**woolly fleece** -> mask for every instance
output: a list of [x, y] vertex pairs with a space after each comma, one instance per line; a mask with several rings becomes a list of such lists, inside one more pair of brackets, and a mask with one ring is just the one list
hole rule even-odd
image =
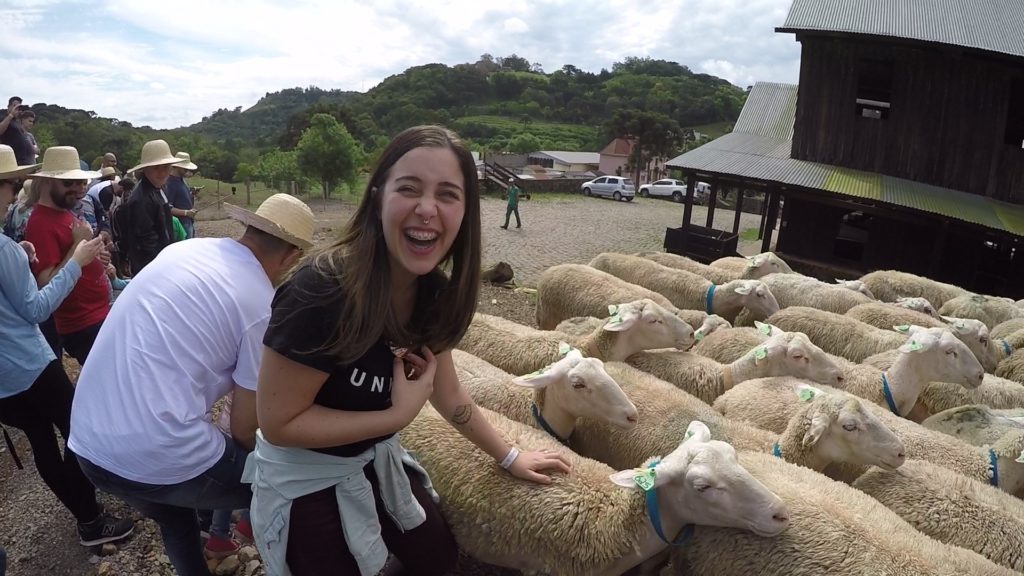
[[1004, 299], [975, 295], [966, 295], [955, 298], [944, 303], [939, 309], [939, 313], [944, 316], [950, 316], [960, 318], [973, 318], [981, 321], [991, 329], [1000, 324], [1013, 319], [1024, 318], [1024, 310], [1012, 302]]
[[892, 270], [883, 270], [870, 273], [860, 277], [879, 301], [886, 302], [894, 302], [903, 297], [922, 297], [928, 300], [937, 311], [946, 301], [971, 293], [955, 285], [938, 282], [918, 275]]
[[668, 299], [658, 293], [625, 281], [609, 274], [584, 265], [574, 264], [563, 264], [548, 268], [541, 274], [537, 287], [537, 297], [536, 316], [538, 327], [543, 330], [552, 330], [562, 321], [573, 317], [588, 316], [602, 318], [607, 316], [608, 305], [648, 298], [674, 312], [676, 308]]
[[878, 302], [871, 302], [858, 305], [848, 310], [845, 315], [858, 320], [876, 328], [890, 331], [894, 326], [909, 325], [915, 325], [927, 328], [936, 327], [945, 327], [944, 323], [924, 313], [908, 309], [894, 304]]
[[780, 310], [769, 318], [767, 322], [785, 331], [805, 333], [813, 342], [827, 352], [844, 357], [853, 362], [861, 362], [869, 356], [887, 350], [896, 349], [906, 341], [906, 336], [891, 330], [884, 330], [874, 327], [848, 316], [807, 307], [798, 306]]
[[869, 297], [840, 285], [826, 283], [811, 277], [792, 274], [773, 273], [761, 278], [775, 297], [779, 305], [783, 309], [794, 306], [804, 306], [841, 314], [858, 305], [873, 302]]

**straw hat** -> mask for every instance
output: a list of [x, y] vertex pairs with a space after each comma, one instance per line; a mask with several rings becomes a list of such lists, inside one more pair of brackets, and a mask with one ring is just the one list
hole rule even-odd
[[15, 178], [19, 178], [28, 174], [38, 168], [39, 164], [20, 166], [17, 163], [16, 156], [12, 148], [6, 145], [0, 145], [0, 179]]
[[143, 145], [140, 164], [127, 171], [130, 173], [149, 167], [181, 163], [181, 159], [171, 154], [169, 146], [166, 141], [159, 139], [147, 142]]
[[86, 180], [98, 177], [101, 173], [94, 171], [82, 170], [78, 152], [76, 148], [69, 146], [54, 146], [46, 149], [40, 171], [30, 175], [31, 178], [49, 178], [65, 180]]
[[190, 154], [185, 152], [179, 152], [174, 156], [182, 161], [173, 165], [175, 167], [184, 169], [188, 171], [195, 171], [199, 168], [195, 164], [191, 162]]
[[278, 193], [269, 197], [260, 205], [255, 213], [230, 204], [223, 205], [229, 215], [248, 226], [252, 226], [298, 247], [302, 249], [307, 249], [313, 246], [314, 216], [310, 208], [303, 202], [288, 194]]

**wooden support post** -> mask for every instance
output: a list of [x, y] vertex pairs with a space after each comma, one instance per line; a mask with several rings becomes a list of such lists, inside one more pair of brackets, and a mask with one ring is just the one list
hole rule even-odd
[[740, 230], [739, 231], [742, 212], [742, 207], [745, 193], [743, 187], [737, 187], [736, 208], [732, 233], [735, 234], [739, 234]]
[[770, 249], [772, 237], [777, 217], [780, 195], [778, 188], [771, 187], [767, 194], [768, 206], [766, 214], [766, 218], [764, 228], [764, 234], [762, 240], [761, 252], [768, 252]]
[[711, 190], [708, 199], [708, 207], [706, 221], [706, 227], [709, 229], [714, 229], [714, 214], [716, 207], [719, 184], [717, 177], [710, 182]]
[[767, 217], [767, 213], [770, 195], [770, 189], [766, 189], [764, 193], [760, 209], [760, 216], [759, 229], [757, 239], [760, 240], [764, 237], [765, 228]]
[[690, 172], [687, 176], [687, 191], [684, 200], [684, 213], [682, 225], [682, 228], [687, 228], [691, 222], [693, 201], [696, 179], [696, 175]]

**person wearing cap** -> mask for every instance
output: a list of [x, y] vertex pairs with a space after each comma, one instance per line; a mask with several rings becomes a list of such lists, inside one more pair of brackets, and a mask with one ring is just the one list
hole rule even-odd
[[139, 274], [163, 249], [174, 241], [174, 235], [171, 208], [166, 196], [162, 190], [170, 177], [171, 165], [182, 161], [171, 153], [169, 145], [163, 140], [155, 140], [144, 143], [140, 163], [128, 172], [139, 175], [138, 183], [128, 198], [126, 206], [131, 224], [131, 237], [128, 246], [128, 258], [133, 276]]
[[179, 152], [175, 155], [182, 161], [171, 166], [171, 174], [164, 189], [171, 208], [171, 214], [179, 220], [186, 233], [186, 239], [195, 237], [194, 226], [194, 220], [196, 212], [192, 192], [184, 179], [187, 173], [197, 171], [197, 166], [191, 162], [190, 155], [185, 152]]
[[[0, 424], [21, 429], [30, 443], [37, 471], [47, 486], [76, 519], [80, 543], [91, 546], [122, 539], [133, 531], [131, 520], [120, 520], [104, 513], [97, 500], [95, 489], [84, 476], [74, 456], [62, 450], [54, 430], [58, 430], [65, 440], [69, 437], [70, 419], [74, 389], [59, 359], [48, 346], [38, 327], [71, 292], [82, 277], [82, 271], [92, 263], [102, 249], [102, 240], [84, 240], [90, 235], [87, 226], [79, 224], [72, 233], [75, 237], [74, 246], [67, 262], [43, 288], [39, 289], [28, 265], [36, 256], [35, 247], [27, 242], [17, 243], [6, 236], [0, 236], [0, 375]], [[39, 165], [19, 166], [12, 148], [0, 144], [0, 213], [7, 209], [24, 176], [37, 169]]]
[[[46, 149], [40, 171], [30, 175], [39, 195], [39, 200], [33, 209], [25, 228], [25, 239], [35, 245], [36, 261], [31, 265], [39, 286], [45, 286], [70, 259], [77, 242], [75, 228], [82, 220], [77, 219], [72, 212], [84, 192], [85, 182], [99, 173], [81, 170], [77, 149], [66, 146], [55, 146]], [[82, 277], [71, 293], [53, 314], [56, 332], [65, 351], [80, 363], [84, 364], [101, 325], [105, 319], [109, 308], [109, 283], [104, 269], [109, 260], [109, 252], [104, 248], [100, 257], [83, 268]], [[88, 239], [92, 237], [92, 231], [89, 227]]]
[[[246, 455], [253, 448], [256, 429], [256, 383], [275, 286], [311, 244], [315, 225], [313, 212], [301, 201], [287, 194], [275, 194], [262, 203], [255, 213], [229, 205], [226, 209], [247, 227], [240, 238], [202, 238], [167, 246], [119, 297], [97, 339], [94, 352], [109, 361], [87, 363], [79, 376], [72, 414], [70, 448], [78, 456], [85, 473], [101, 490], [120, 497], [159, 525], [167, 555], [179, 576], [208, 575], [196, 509], [248, 509], [251, 497], [250, 487], [240, 481]], [[231, 393], [230, 437], [222, 433], [209, 418], [214, 402]]]
[[508, 180], [509, 183], [506, 191], [507, 199], [507, 204], [505, 221], [501, 228], [508, 229], [511, 214], [515, 214], [517, 224], [515, 228], [521, 228], [521, 223], [518, 208], [518, 201], [521, 190], [516, 186], [514, 177], [509, 177]]

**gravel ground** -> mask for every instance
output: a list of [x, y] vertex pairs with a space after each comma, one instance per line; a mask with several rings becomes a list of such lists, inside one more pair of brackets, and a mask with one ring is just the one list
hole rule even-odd
[[[135, 534], [115, 548], [87, 549], [78, 544], [73, 519], [40, 480], [32, 462], [31, 451], [21, 431], [9, 429], [26, 469], [17, 471], [5, 445], [0, 447], [0, 543], [9, 555], [8, 576], [91, 576], [96, 575], [173, 576], [154, 522], [136, 517]], [[538, 271], [554, 264], [571, 261], [584, 262], [603, 250], [618, 250], [657, 249], [665, 225], [676, 225], [682, 208], [667, 202], [639, 200], [630, 204], [591, 199], [528, 202], [521, 207], [524, 223], [523, 231], [497, 231], [497, 225], [504, 215], [504, 202], [485, 198], [482, 203], [484, 227], [484, 265], [500, 260], [510, 261], [517, 270], [516, 283], [531, 287]], [[479, 297], [477, 310], [535, 327], [535, 300], [530, 291], [483, 285]], [[333, 201], [324, 207], [319, 201], [313, 204], [317, 222], [316, 240], [319, 245], [328, 242], [354, 210], [354, 206]], [[201, 211], [197, 228], [200, 236], [213, 237], [237, 236], [243, 228], [214, 206]], [[463, 558], [456, 574], [505, 576], [512, 573]], [[108, 510], [123, 517], [133, 516], [131, 509], [113, 497], [100, 495]], [[222, 573], [246, 576], [263, 573], [240, 561], [238, 569]], [[632, 226], [607, 226], [609, 213], [630, 219]], [[74, 360], [65, 358], [65, 367], [74, 382], [80, 369]], [[572, 222], [562, 227], [566, 213], [572, 213]], [[745, 246], [743, 253], [755, 253], [751, 246]], [[703, 219], [696, 207], [694, 221]], [[556, 234], [552, 232], [552, 226], [560, 226]]]

